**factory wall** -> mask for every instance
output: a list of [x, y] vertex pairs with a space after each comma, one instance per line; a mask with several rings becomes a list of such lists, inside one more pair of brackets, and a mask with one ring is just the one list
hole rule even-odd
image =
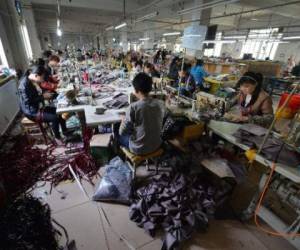
[[89, 35], [69, 34], [63, 34], [63, 36], [61, 37], [59, 37], [55, 34], [50, 34], [50, 42], [53, 48], [56, 49], [60, 48], [61, 49], [65, 49], [67, 45], [75, 45], [76, 49], [77, 48], [83, 49], [83, 45], [86, 49], [88, 49], [95, 47], [96, 48], [97, 47], [95, 43], [94, 45], [94, 36]]
[[296, 63], [299, 63], [300, 61], [300, 42], [298, 41], [293, 41], [295, 42], [283, 43], [279, 44], [274, 60], [282, 61], [283, 62], [287, 62], [287, 61], [290, 56], [294, 56]]

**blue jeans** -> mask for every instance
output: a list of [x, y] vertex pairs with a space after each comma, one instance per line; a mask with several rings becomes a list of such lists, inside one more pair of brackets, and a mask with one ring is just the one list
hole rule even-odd
[[117, 141], [120, 145], [121, 146], [129, 149], [129, 141], [130, 135], [120, 135], [119, 133], [120, 123], [118, 124], [114, 124], [113, 130], [114, 136]]
[[[60, 138], [59, 126], [61, 126], [63, 132], [65, 132], [67, 131], [66, 124], [65, 120], [59, 115], [56, 114], [56, 108], [54, 107], [45, 107], [42, 112], [41, 118], [41, 122], [50, 122], [52, 127], [53, 132], [56, 138]], [[27, 117], [31, 120], [36, 120], [38, 117], [38, 115], [31, 115], [33, 116], [29, 116]]]

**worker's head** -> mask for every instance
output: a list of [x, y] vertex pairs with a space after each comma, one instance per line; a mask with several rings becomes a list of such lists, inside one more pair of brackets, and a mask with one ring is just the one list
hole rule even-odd
[[144, 64], [144, 65], [143, 69], [144, 73], [149, 74], [153, 72], [154, 68], [154, 67], [151, 63], [147, 62], [145, 63]]
[[186, 64], [184, 64], [182, 68], [179, 69], [178, 73], [179, 77], [183, 78], [181, 77], [185, 77], [189, 74], [190, 66], [191, 65]]
[[43, 53], [44, 60], [45, 59], [49, 59], [49, 58], [52, 54], [51, 50], [45, 50]]
[[240, 87], [241, 92], [245, 95], [253, 95], [261, 90], [263, 78], [262, 74], [258, 73], [250, 72], [246, 72], [240, 79], [237, 85]]
[[41, 65], [37, 65], [35, 66], [34, 66], [29, 70], [26, 72], [26, 74], [31, 81], [40, 84], [38, 83], [42, 83], [44, 80], [45, 71], [45, 67]]
[[51, 55], [49, 58], [48, 66], [49, 65], [51, 67], [57, 67], [59, 65], [60, 59], [57, 55]]
[[58, 56], [57, 55], [53, 55], [49, 57], [49, 60], [48, 65], [53, 68], [58, 67], [60, 60]]
[[135, 96], [139, 99], [141, 99], [146, 96], [151, 92], [152, 88], [152, 78], [150, 77], [145, 73], [140, 73], [136, 75], [133, 81], [133, 85], [135, 92]]
[[202, 59], [197, 59], [195, 63], [196, 66], [203, 66], [204, 63]]

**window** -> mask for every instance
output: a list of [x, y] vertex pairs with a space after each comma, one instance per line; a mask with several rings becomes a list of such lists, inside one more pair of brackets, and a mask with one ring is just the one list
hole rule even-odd
[[241, 51], [241, 56], [242, 58], [244, 54], [252, 54], [252, 56], [256, 59], [264, 60], [267, 56], [271, 59], [273, 59], [275, 55], [278, 46], [278, 42], [279, 40], [282, 36], [282, 34], [278, 33], [278, 28], [273, 28], [271, 29], [251, 30], [248, 35], [248, 40], [244, 41], [243, 47]]
[[34, 57], [33, 56], [32, 50], [29, 37], [27, 28], [25, 22], [23, 22], [20, 27], [23, 40], [26, 53], [28, 59], [30, 60]]
[[4, 48], [0, 37], [0, 66], [2, 66], [9, 67], [8, 62], [6, 57]]

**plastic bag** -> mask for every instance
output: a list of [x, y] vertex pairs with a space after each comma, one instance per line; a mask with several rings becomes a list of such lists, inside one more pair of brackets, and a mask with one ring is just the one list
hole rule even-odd
[[93, 197], [93, 201], [107, 201], [124, 204], [128, 204], [130, 203], [129, 199], [131, 188], [132, 172], [130, 168], [127, 163], [123, 161], [120, 157], [115, 157], [110, 161], [108, 165], [106, 165], [106, 170], [104, 175]]

